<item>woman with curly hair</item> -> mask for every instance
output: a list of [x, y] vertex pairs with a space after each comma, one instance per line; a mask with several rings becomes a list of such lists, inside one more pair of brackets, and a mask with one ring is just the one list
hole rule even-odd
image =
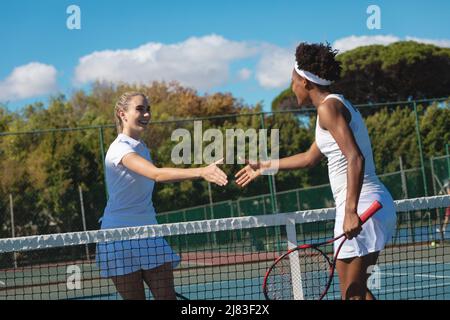
[[[249, 164], [236, 174], [237, 184], [243, 187], [267, 170], [276, 167], [280, 170], [306, 168], [314, 166], [325, 157], [328, 159], [328, 174], [336, 206], [336, 215], [334, 233], [336, 237], [344, 232], [348, 240], [344, 244], [337, 259], [336, 268], [338, 273], [342, 299], [371, 299], [375, 298], [367, 287], [368, 269], [376, 263], [380, 252], [392, 236], [396, 225], [396, 214], [393, 200], [389, 192], [376, 175], [371, 145], [367, 129], [360, 113], [352, 104], [341, 95], [332, 93], [329, 86], [340, 76], [340, 64], [335, 58], [337, 52], [327, 44], [313, 44], [301, 43], [296, 49], [296, 60], [292, 74], [292, 89], [300, 107], [313, 104], [317, 111], [317, 120], [315, 132], [315, 141], [308, 151], [277, 160]], [[382, 203], [383, 208], [362, 226], [358, 213], [363, 212], [376, 200]], [[343, 240], [334, 242], [335, 251]]]

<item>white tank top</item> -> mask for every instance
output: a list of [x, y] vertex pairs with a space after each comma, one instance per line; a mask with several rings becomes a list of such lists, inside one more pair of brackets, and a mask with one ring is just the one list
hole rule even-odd
[[[344, 203], [346, 198], [347, 182], [347, 161], [335, 140], [328, 130], [322, 129], [319, 125], [319, 116], [317, 116], [315, 135], [315, 140], [318, 147], [322, 154], [326, 156], [328, 160], [328, 170], [330, 183], [337, 208]], [[364, 176], [363, 186], [361, 191], [361, 195], [372, 192], [381, 188], [381, 183], [376, 175], [370, 139], [363, 119], [359, 111], [347, 100], [342, 95], [330, 94], [323, 101], [332, 98], [339, 100], [348, 110], [351, 115], [351, 120], [349, 124], [358, 145], [365, 159]]]

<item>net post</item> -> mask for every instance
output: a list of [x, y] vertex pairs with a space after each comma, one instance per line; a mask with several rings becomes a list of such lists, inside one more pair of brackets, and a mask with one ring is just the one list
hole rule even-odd
[[[291, 280], [294, 300], [304, 300], [304, 296], [302, 284], [302, 277], [299, 259], [298, 250], [289, 255], [291, 274]], [[296, 229], [295, 218], [286, 218], [286, 233], [287, 235], [288, 249], [296, 248], [297, 244]]]

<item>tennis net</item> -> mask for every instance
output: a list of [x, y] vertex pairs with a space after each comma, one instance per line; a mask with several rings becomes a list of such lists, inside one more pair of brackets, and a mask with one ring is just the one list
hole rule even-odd
[[[175, 290], [180, 296], [190, 299], [263, 300], [262, 283], [266, 271], [276, 257], [298, 243], [312, 243], [328, 239], [333, 236], [335, 209], [331, 208], [268, 215], [228, 218], [137, 227], [0, 239], [0, 299], [48, 300], [53, 299], [122, 299], [111, 278], [102, 277], [99, 265], [106, 262], [96, 252], [101, 245], [118, 244], [112, 254], [119, 252], [122, 258], [132, 260], [111, 263], [111, 254], [105, 256], [107, 266], [124, 269], [123, 263], [135, 263], [134, 259], [122, 252], [129, 250], [131, 255], [137, 253], [132, 243], [151, 240], [153, 249], [146, 252], [139, 244], [137, 264], [152, 263], [155, 253], [161, 258], [172, 255], [155, 248], [162, 236], [181, 259], [173, 272]], [[450, 229], [446, 234], [442, 227], [446, 207], [450, 206], [450, 196], [435, 196], [396, 201], [397, 215], [397, 228], [393, 237], [383, 252], [368, 281], [369, 288], [378, 299], [450, 299]], [[287, 299], [293, 298], [291, 287], [301, 285], [288, 274], [281, 280], [288, 293], [282, 295]], [[325, 299], [340, 299], [339, 285], [336, 277]], [[147, 298], [152, 298], [151, 290], [145, 287]], [[332, 245], [327, 250], [332, 255]]]

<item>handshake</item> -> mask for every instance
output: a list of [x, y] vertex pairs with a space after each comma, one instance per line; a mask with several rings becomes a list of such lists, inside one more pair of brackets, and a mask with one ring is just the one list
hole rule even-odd
[[[245, 160], [247, 164], [245, 167], [235, 174], [236, 182], [240, 187], [244, 187], [248, 184], [266, 171], [270, 169], [271, 165], [271, 161], [263, 161], [251, 163], [249, 161]], [[223, 164], [223, 158], [205, 167], [201, 168], [201, 177], [205, 180], [209, 182], [214, 183], [220, 186], [225, 186], [228, 182], [227, 176], [218, 166], [219, 164]]]

